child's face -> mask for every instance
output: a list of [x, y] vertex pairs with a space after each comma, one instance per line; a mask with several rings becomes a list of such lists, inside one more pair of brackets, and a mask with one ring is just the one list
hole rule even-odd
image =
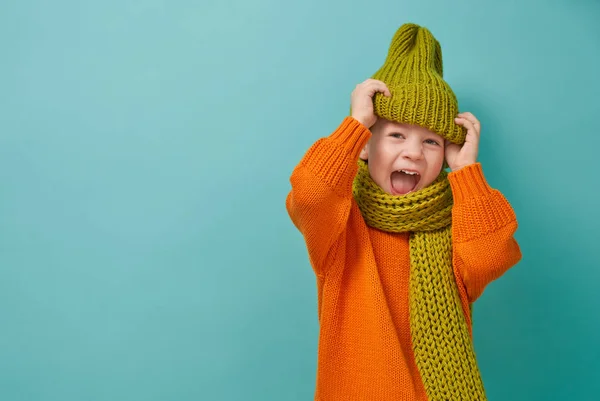
[[[421, 126], [397, 123], [385, 119], [379, 118], [371, 128], [372, 136], [360, 155], [362, 159], [367, 160], [370, 174], [373, 180], [388, 194], [400, 196], [423, 189], [432, 183], [441, 172], [444, 160], [444, 150], [445, 142], [443, 138], [435, 133]], [[418, 173], [410, 175], [400, 170], [405, 170]]]

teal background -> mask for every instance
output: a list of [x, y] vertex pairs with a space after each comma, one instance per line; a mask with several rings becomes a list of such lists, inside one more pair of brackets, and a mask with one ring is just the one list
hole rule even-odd
[[475, 344], [490, 400], [597, 400], [600, 392], [599, 298], [600, 264], [597, 243], [599, 181], [597, 175], [599, 140], [600, 3], [596, 1], [404, 1], [372, 0], [368, 2], [244, 0], [221, 2], [111, 0], [102, 2], [14, 0], [1, 2], [0, 17], [0, 399], [4, 401], [139, 400], [310, 400], [313, 396], [318, 332], [315, 282], [301, 237], [290, 222], [284, 207], [291, 171], [311, 144], [335, 129], [348, 110], [351, 90], [381, 65], [394, 32], [405, 21], [428, 26], [443, 46], [445, 75], [459, 97], [461, 109], [473, 112], [483, 123], [480, 160], [490, 185], [501, 190], [514, 206], [520, 225], [517, 235], [524, 256], [521, 263], [489, 287], [475, 307]]

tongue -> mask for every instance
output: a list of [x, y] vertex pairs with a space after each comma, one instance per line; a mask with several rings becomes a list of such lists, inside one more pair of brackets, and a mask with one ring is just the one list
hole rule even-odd
[[410, 175], [400, 172], [394, 172], [391, 176], [391, 184], [393, 189], [396, 194], [401, 195], [406, 194], [414, 189], [417, 183], [417, 179], [416, 175]]

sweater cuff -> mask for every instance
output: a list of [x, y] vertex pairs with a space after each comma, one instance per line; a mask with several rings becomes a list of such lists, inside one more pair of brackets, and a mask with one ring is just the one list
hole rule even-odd
[[493, 190], [487, 182], [484, 176], [481, 163], [475, 163], [464, 167], [456, 171], [453, 171], [448, 174], [448, 178], [452, 189], [454, 201], [458, 203], [466, 201], [469, 199], [490, 194]]
[[339, 142], [339, 144], [344, 146], [349, 150], [355, 152], [357, 158], [367, 141], [371, 136], [370, 130], [364, 125], [357, 120], [350, 116], [346, 116], [339, 126], [328, 138], [333, 141]]
[[351, 186], [358, 169], [357, 163], [360, 153], [372, 135], [369, 129], [352, 117], [348, 116], [342, 122], [336, 130], [327, 137], [322, 139], [308, 151], [302, 162], [308, 168], [316, 174], [328, 185], [333, 187], [342, 186]]

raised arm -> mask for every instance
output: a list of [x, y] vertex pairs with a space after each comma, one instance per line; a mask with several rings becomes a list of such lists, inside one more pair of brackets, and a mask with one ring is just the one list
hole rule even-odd
[[509, 203], [499, 191], [490, 187], [484, 177], [481, 164], [475, 163], [449, 174], [454, 200], [452, 216], [453, 256], [454, 265], [461, 277], [470, 302], [474, 302], [483, 292], [488, 284], [502, 275], [510, 268], [518, 263], [522, 257], [519, 245], [513, 236], [519, 226], [513, 209]]
[[352, 117], [347, 117], [331, 135], [316, 142], [308, 151], [292, 173], [290, 180], [292, 188], [286, 199], [287, 210], [293, 223], [304, 236], [312, 265], [317, 275], [323, 274], [327, 266], [327, 256], [334, 243], [344, 232], [351, 207], [352, 195], [352, 183], [358, 168], [357, 161], [361, 150], [371, 136], [370, 130]]
[[352, 184], [358, 169], [357, 163], [360, 153], [372, 135], [369, 128], [375, 124], [377, 118], [373, 109], [373, 95], [380, 91], [387, 96], [392, 96], [383, 82], [369, 79], [355, 87], [351, 97], [351, 116], [345, 118], [337, 129], [327, 137], [319, 139], [307, 152], [292, 173], [290, 180], [292, 188], [286, 199], [286, 208], [294, 224], [304, 236], [312, 266], [317, 275], [323, 275], [331, 263], [328, 259], [335, 244], [339, 240], [346, 229], [352, 201]]

